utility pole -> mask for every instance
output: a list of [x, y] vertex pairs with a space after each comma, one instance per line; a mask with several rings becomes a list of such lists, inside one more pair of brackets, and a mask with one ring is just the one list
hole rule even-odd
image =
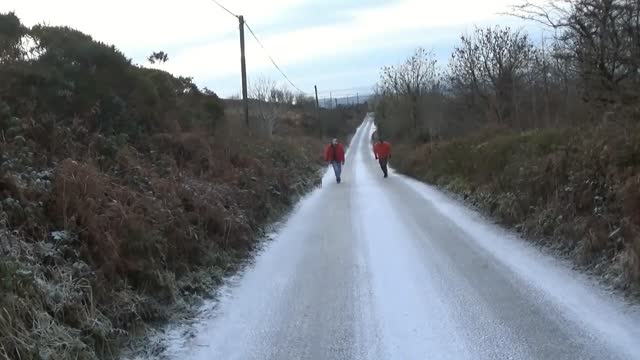
[[318, 86], [314, 85], [315, 93], [316, 104], [316, 108], [319, 109], [319, 105], [318, 94], [317, 87]]
[[356, 104], [359, 105], [360, 104], [359, 99], [359, 93], [357, 93], [356, 96], [357, 99]]
[[330, 91], [330, 95], [329, 108], [331, 109], [333, 105], [332, 91], [331, 93]]
[[338, 104], [338, 98], [333, 99], [335, 100], [335, 107], [337, 110]]
[[242, 15], [238, 17], [239, 21], [240, 38], [241, 56], [241, 64], [242, 86], [242, 90], [244, 113], [245, 121], [245, 125], [249, 128], [249, 108], [247, 90], [247, 78], [246, 71], [245, 50], [244, 27], [244, 18]]
[[314, 85], [316, 104], [316, 112], [318, 120], [320, 123], [320, 134], [321, 138], [324, 137], [325, 131], [325, 124], [322, 118], [322, 113], [319, 104], [317, 85]]

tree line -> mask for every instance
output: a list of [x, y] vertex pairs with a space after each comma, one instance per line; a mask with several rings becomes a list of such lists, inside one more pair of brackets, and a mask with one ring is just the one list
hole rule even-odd
[[445, 68], [440, 67], [432, 52], [419, 48], [404, 63], [383, 68], [376, 89], [376, 110], [380, 131], [388, 137], [425, 141], [461, 135], [487, 127], [520, 130], [544, 127], [572, 126], [587, 122], [614, 119], [634, 119], [640, 111], [638, 104], [640, 89], [640, 0], [551, 0], [542, 5], [527, 2], [511, 8], [510, 15], [542, 24], [547, 31], [540, 41], [535, 41], [524, 31], [499, 26], [474, 29], [472, 33], [461, 36]]
[[[23, 25], [14, 13], [0, 14], [0, 128], [7, 130], [11, 118], [37, 119], [44, 126], [51, 126], [81, 118], [88, 131], [97, 131], [109, 134], [124, 134], [133, 139], [149, 133], [201, 129], [214, 129], [224, 116], [224, 105], [215, 93], [207, 89], [199, 89], [190, 77], [176, 77], [166, 72], [136, 65], [115, 47], [96, 41], [88, 35], [68, 27], [37, 25], [29, 28]], [[165, 61], [169, 58], [162, 52], [152, 56], [155, 61]]]

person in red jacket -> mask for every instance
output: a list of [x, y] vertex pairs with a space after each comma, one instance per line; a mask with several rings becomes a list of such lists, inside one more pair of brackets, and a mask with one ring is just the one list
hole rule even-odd
[[381, 168], [386, 179], [388, 176], [388, 161], [391, 156], [391, 145], [380, 137], [379, 137], [377, 142], [374, 144], [373, 149], [375, 157], [379, 162]]
[[342, 144], [338, 142], [338, 140], [334, 138], [330, 144], [326, 147], [325, 154], [325, 161], [332, 165], [333, 167], [337, 183], [339, 184], [341, 181], [341, 175], [342, 167], [345, 163], [345, 153], [344, 148]]

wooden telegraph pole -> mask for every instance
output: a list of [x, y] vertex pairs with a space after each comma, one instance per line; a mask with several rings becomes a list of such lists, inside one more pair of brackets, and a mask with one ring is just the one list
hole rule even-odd
[[320, 125], [321, 138], [324, 137], [325, 131], [325, 124], [323, 118], [322, 120], [322, 115], [321, 110], [319, 104], [318, 94], [317, 85], [314, 85], [315, 94], [316, 106], [316, 112], [317, 118], [320, 123], [321, 127]]
[[245, 50], [244, 27], [244, 18], [241, 14], [239, 17], [238, 15], [239, 23], [240, 36], [241, 58], [241, 64], [242, 86], [242, 90], [244, 113], [245, 121], [245, 125], [249, 128], [249, 109], [247, 89], [247, 80], [246, 69]]

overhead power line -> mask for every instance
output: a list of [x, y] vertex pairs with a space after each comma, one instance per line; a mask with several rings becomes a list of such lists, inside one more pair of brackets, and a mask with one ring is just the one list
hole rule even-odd
[[245, 20], [245, 25], [256, 41], [258, 43], [265, 53], [275, 67], [288, 82], [292, 86], [301, 93], [305, 94], [307, 93], [303, 91], [294, 84], [282, 70], [275, 61], [253, 31], [247, 22]]
[[275, 67], [288, 82], [292, 86], [302, 94], [306, 94], [290, 80], [278, 65], [262, 43], [260, 41], [254, 32], [241, 15], [237, 15], [224, 6], [217, 0], [211, 0], [227, 13], [238, 19], [239, 23], [241, 59], [242, 91], [245, 122], [248, 128], [249, 126], [249, 109], [247, 89], [246, 63], [245, 60], [245, 50], [244, 31], [245, 27], [249, 30], [251, 34], [263, 50]]
[[237, 18], [239, 17], [239, 16], [235, 14], [228, 9], [216, 0], [211, 0], [228, 13]]

